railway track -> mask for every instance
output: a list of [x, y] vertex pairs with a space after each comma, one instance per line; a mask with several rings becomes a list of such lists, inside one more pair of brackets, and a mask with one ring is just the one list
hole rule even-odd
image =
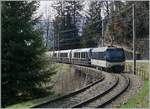
[[[117, 91], [117, 93], [115, 93], [115, 89], [116, 90], [119, 88], [114, 89], [111, 93], [112, 97], [111, 95], [110, 98], [105, 101], [101, 104], [97, 105], [96, 108], [104, 107], [105, 106], [110, 103], [118, 97], [127, 90], [130, 85], [130, 81], [129, 77], [128, 77], [124, 75], [121, 76], [123, 76], [125, 81], [123, 82], [125, 83], [119, 85], [123, 85], [121, 87], [119, 86], [117, 87], [120, 87], [120, 90]], [[120, 81], [120, 83], [121, 83], [121, 82]], [[114, 92], [114, 93], [113, 94], [113, 92]]]
[[89, 107], [96, 108], [103, 107], [108, 104], [115, 99], [125, 91], [128, 87], [130, 83], [130, 81], [128, 77], [122, 74], [113, 74], [104, 72], [103, 77], [93, 83], [90, 84], [82, 88], [65, 95], [57, 98], [50, 101], [46, 101], [46, 102], [35, 106], [32, 108], [76, 108]]
[[35, 106], [33, 107], [44, 108], [63, 108], [72, 107], [77, 104], [78, 104], [83, 101], [87, 100], [87, 99], [92, 97], [96, 95], [96, 94], [100, 92], [101, 93], [106, 92], [112, 89], [116, 86], [119, 80], [119, 78], [115, 75], [109, 74], [111, 73], [107, 73], [105, 74], [105, 78], [102, 82], [102, 79], [97, 82], [90, 87], [85, 89], [85, 90], [80, 91], [69, 94], [58, 98], [48, 102], [44, 103], [40, 105]]
[[89, 84], [84, 87], [81, 88], [69, 93], [64, 95], [60, 97], [58, 97], [49, 101], [43, 102], [45, 103], [39, 104], [38, 105], [31, 107], [34, 108], [39, 108], [44, 107], [50, 104], [50, 103], [54, 103], [65, 99], [76, 95], [82, 92], [83, 92], [89, 88], [97, 84], [105, 79], [105, 76], [103, 75], [102, 74], [101, 78], [94, 82]]
[[73, 106], [71, 107], [74, 108], [81, 108], [86, 107], [97, 108], [101, 108], [110, 103], [125, 91], [128, 87], [130, 83], [130, 81], [128, 77], [124, 75], [118, 75], [119, 78], [117, 82], [114, 86], [115, 87], [113, 87], [105, 92], [101, 93], [102, 94], [97, 94], [97, 95], [86, 100], [81, 102], [80, 103]]

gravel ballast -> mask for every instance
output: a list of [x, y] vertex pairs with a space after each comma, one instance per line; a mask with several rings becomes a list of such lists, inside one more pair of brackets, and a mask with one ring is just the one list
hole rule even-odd
[[143, 83], [142, 79], [139, 79], [141, 78], [137, 76], [132, 74], [124, 74], [127, 75], [129, 77], [130, 81], [130, 85], [128, 89], [121, 95], [116, 99], [106, 106], [104, 107], [107, 108], [115, 108], [119, 107], [121, 103], [125, 103], [131, 98], [134, 96], [136, 96], [138, 94], [139, 90]]
[[46, 105], [42, 106], [42, 108], [47, 108], [45, 107], [54, 108], [67, 108], [79, 103], [80, 102], [85, 100], [97, 94], [98, 93], [104, 92], [106, 89], [109, 89], [107, 88], [112, 86], [116, 79], [114, 75], [113, 77], [112, 74], [106, 73], [105, 76], [105, 80], [97, 84], [92, 87], [81, 93], [76, 95], [77, 96], [70, 97], [60, 101], [50, 103]]

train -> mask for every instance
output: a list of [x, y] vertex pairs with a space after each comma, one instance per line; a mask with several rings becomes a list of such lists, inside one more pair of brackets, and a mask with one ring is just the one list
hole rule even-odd
[[107, 46], [105, 47], [90, 48], [74, 49], [66, 50], [52, 51], [48, 51], [47, 54], [52, 60], [53, 61], [61, 63], [75, 64], [76, 65], [89, 66], [97, 68], [105, 71], [119, 73], [123, 72], [125, 67], [125, 54], [124, 49], [120, 47]]

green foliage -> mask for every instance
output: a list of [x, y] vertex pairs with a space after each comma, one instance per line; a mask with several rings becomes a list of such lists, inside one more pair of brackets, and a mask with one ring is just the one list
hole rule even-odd
[[[54, 30], [55, 30], [54, 32], [55, 36], [54, 38], [59, 46], [60, 47], [56, 47], [56, 48], [63, 49], [72, 49], [80, 47], [80, 37], [78, 35], [78, 30], [76, 25], [78, 21], [77, 20], [79, 19], [77, 19], [80, 15], [79, 11], [83, 10], [82, 9], [82, 6], [80, 1], [65, 1], [61, 2], [59, 0], [56, 4], [56, 5], [53, 6], [56, 11], [57, 11], [58, 15], [55, 19], [54, 22]], [[63, 8], [62, 10], [62, 6], [63, 4]]]
[[[149, 60], [137, 60], [136, 62], [136, 66], [137, 70], [136, 74], [142, 78], [142, 79], [147, 80], [149, 79], [149, 67], [148, 69], [149, 65]], [[129, 61], [130, 60], [126, 61], [126, 67], [129, 66], [132, 68], [133, 68], [133, 60]]]
[[[110, 14], [111, 19], [109, 21], [107, 25], [109, 29], [107, 30], [110, 30], [106, 32], [114, 33], [114, 39], [115, 43], [119, 43], [118, 44], [122, 43], [129, 46], [130, 47], [132, 47], [133, 31], [133, 21], [132, 4], [136, 5], [135, 6], [135, 19], [134, 17], [135, 25], [135, 34], [136, 38], [140, 39], [144, 38], [148, 38], [149, 31], [148, 28], [149, 20], [148, 15], [149, 7], [149, 2], [147, 1], [140, 1], [142, 2], [136, 1], [129, 1], [123, 2], [119, 1], [115, 1], [115, 10], [111, 9]], [[113, 7], [113, 2], [109, 5], [112, 5]], [[117, 22], [117, 26], [116, 24]]]
[[86, 48], [87, 47], [93, 47], [97, 46], [96, 33], [96, 31], [94, 25], [87, 25], [82, 36], [82, 47]]
[[96, 47], [98, 45], [100, 37], [102, 37], [102, 23], [101, 25], [102, 21], [101, 23], [102, 18], [101, 17], [101, 13], [102, 1], [92, 1], [89, 8], [88, 16], [86, 17], [87, 19], [87, 21], [84, 29], [83, 32], [81, 43], [82, 43], [82, 47]]
[[[141, 87], [139, 92], [138, 95], [133, 97], [126, 102], [127, 103], [121, 104], [121, 106], [119, 107], [124, 108], [138, 108], [136, 107], [140, 108], [138, 107], [143, 108], [148, 108], [149, 100], [148, 101], [149, 97], [149, 81], [145, 80], [147, 81], [144, 81], [144, 83], [142, 87]], [[147, 96], [147, 101], [145, 97]]]
[[71, 18], [70, 13], [66, 13], [68, 14], [64, 16], [62, 16], [62, 22], [60, 26], [60, 45], [59, 49], [74, 49], [79, 47], [79, 42], [80, 42], [79, 40], [77, 26], [76, 28], [75, 24], [72, 24], [72, 16]]
[[34, 26], [37, 23], [38, 19], [33, 16], [39, 5], [39, 3], [35, 1], [30, 2], [24, 1], [8, 1], [6, 2], [2, 2], [2, 104], [3, 106], [16, 102], [17, 100], [24, 99], [30, 99], [37, 96], [41, 95], [46, 92], [42, 87], [42, 84], [48, 82], [46, 81], [50, 81], [50, 76], [54, 73], [55, 73], [51, 67], [49, 65], [47, 58], [44, 54], [46, 50], [45, 50], [43, 42], [40, 31], [36, 30]]
[[61, 95], [50, 95], [48, 96], [39, 98], [26, 101], [19, 103], [8, 106], [7, 108], [31, 108], [38, 105], [46, 102], [47, 100], [47, 102], [58, 97], [59, 96]]

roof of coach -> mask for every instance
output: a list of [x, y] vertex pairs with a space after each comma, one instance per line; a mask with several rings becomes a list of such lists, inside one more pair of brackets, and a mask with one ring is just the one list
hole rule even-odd
[[46, 53], [52, 53], [52, 51], [46, 51]]
[[59, 53], [61, 51], [53, 51], [53, 53]]
[[82, 49], [75, 49], [71, 51], [73, 52], [88, 52], [92, 49], [90, 48], [84, 48]]
[[47, 54], [47, 55], [52, 53], [50, 52], [52, 51], [48, 51], [44, 53]]
[[72, 50], [60, 50], [60, 53], [64, 53], [69, 52]]
[[53, 54], [53, 51], [47, 51], [46, 54]]
[[120, 48], [122, 47], [120, 47], [108, 46], [104, 47], [100, 47], [94, 48], [93, 47], [92, 52], [102, 52], [107, 50], [107, 49]]
[[107, 47], [96, 47], [98, 48], [94, 48], [93, 47], [92, 52], [100, 52], [101, 51], [102, 52], [107, 50], [109, 48]]

